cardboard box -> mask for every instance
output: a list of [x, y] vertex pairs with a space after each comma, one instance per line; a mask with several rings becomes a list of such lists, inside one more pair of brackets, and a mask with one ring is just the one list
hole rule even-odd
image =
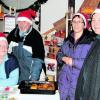
[[55, 53], [56, 55], [59, 50], [59, 47], [55, 46], [49, 46], [49, 52], [51, 53]]

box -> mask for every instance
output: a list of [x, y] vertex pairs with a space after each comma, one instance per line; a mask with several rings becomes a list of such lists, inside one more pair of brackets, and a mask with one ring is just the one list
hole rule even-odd
[[59, 50], [59, 47], [55, 46], [49, 46], [49, 52], [51, 53], [55, 53], [56, 55]]
[[42, 82], [38, 81], [23, 81], [20, 83], [18, 88], [20, 89], [20, 93], [25, 94], [51, 94], [49, 95], [54, 94], [55, 94], [55, 92], [57, 88], [57, 83], [56, 82], [52, 82], [40, 81]]
[[49, 76], [49, 80], [48, 81], [54, 80], [55, 81], [56, 81], [57, 71], [57, 63], [56, 59], [46, 58], [45, 58], [46, 72], [48, 78]]

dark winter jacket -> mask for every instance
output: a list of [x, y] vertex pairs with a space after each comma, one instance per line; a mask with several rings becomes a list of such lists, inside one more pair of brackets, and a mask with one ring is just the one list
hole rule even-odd
[[19, 30], [17, 26], [8, 36], [7, 38], [9, 45], [12, 40], [13, 42], [18, 43], [24, 41], [24, 44], [22, 44], [28, 46], [32, 48], [32, 57], [34, 58], [38, 58], [44, 60], [45, 54], [43, 42], [42, 38], [38, 31], [33, 28], [32, 27], [32, 31], [28, 34], [27, 34], [25, 39], [20, 38], [19, 34]]
[[77, 83], [78, 83], [77, 85], [75, 97], [75, 100], [100, 100], [100, 39], [98, 39], [96, 38], [89, 52], [88, 53], [88, 54], [84, 62], [82, 69], [80, 73], [79, 78]]
[[30, 28], [28, 32], [26, 33], [25, 33], [24, 37], [21, 37], [19, 32], [19, 28], [17, 26], [14, 30], [13, 29], [9, 35], [8, 35], [7, 39], [9, 44], [9, 48], [11, 49], [10, 51], [15, 55], [18, 60], [20, 67], [20, 76], [19, 81], [26, 80], [37, 80], [35, 81], [39, 80], [40, 75], [42, 68], [42, 64], [44, 64], [45, 51], [44, 48], [43, 41], [42, 37], [38, 31], [31, 27]]
[[14, 55], [8, 54], [8, 59], [5, 63], [5, 66], [6, 78], [9, 78], [10, 71], [11, 72], [17, 68], [19, 68], [19, 65], [17, 60]]

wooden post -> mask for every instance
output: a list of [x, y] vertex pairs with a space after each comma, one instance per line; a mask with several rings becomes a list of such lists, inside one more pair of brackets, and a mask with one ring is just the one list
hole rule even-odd
[[0, 3], [0, 13], [2, 13], [2, 5]]
[[[73, 14], [75, 13], [75, 0], [68, 0], [68, 19], [72, 19]], [[72, 28], [71, 24], [71, 20], [68, 20], [68, 34], [69, 34]]]

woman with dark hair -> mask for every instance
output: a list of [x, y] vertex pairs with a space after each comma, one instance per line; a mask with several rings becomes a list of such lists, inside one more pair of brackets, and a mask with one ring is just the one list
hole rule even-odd
[[57, 54], [57, 59], [58, 65], [62, 65], [62, 67], [58, 75], [58, 86], [60, 94], [60, 100], [75, 100], [75, 93], [77, 82], [77, 80], [79, 76], [79, 74], [85, 59], [86, 59], [86, 56], [94, 40], [94, 35], [91, 35], [89, 31], [86, 29], [87, 25], [87, 21], [84, 15], [80, 13], [77, 13], [73, 16], [72, 21], [72, 29], [73, 29], [71, 33], [70, 33], [68, 37], [64, 42], [59, 51]]

